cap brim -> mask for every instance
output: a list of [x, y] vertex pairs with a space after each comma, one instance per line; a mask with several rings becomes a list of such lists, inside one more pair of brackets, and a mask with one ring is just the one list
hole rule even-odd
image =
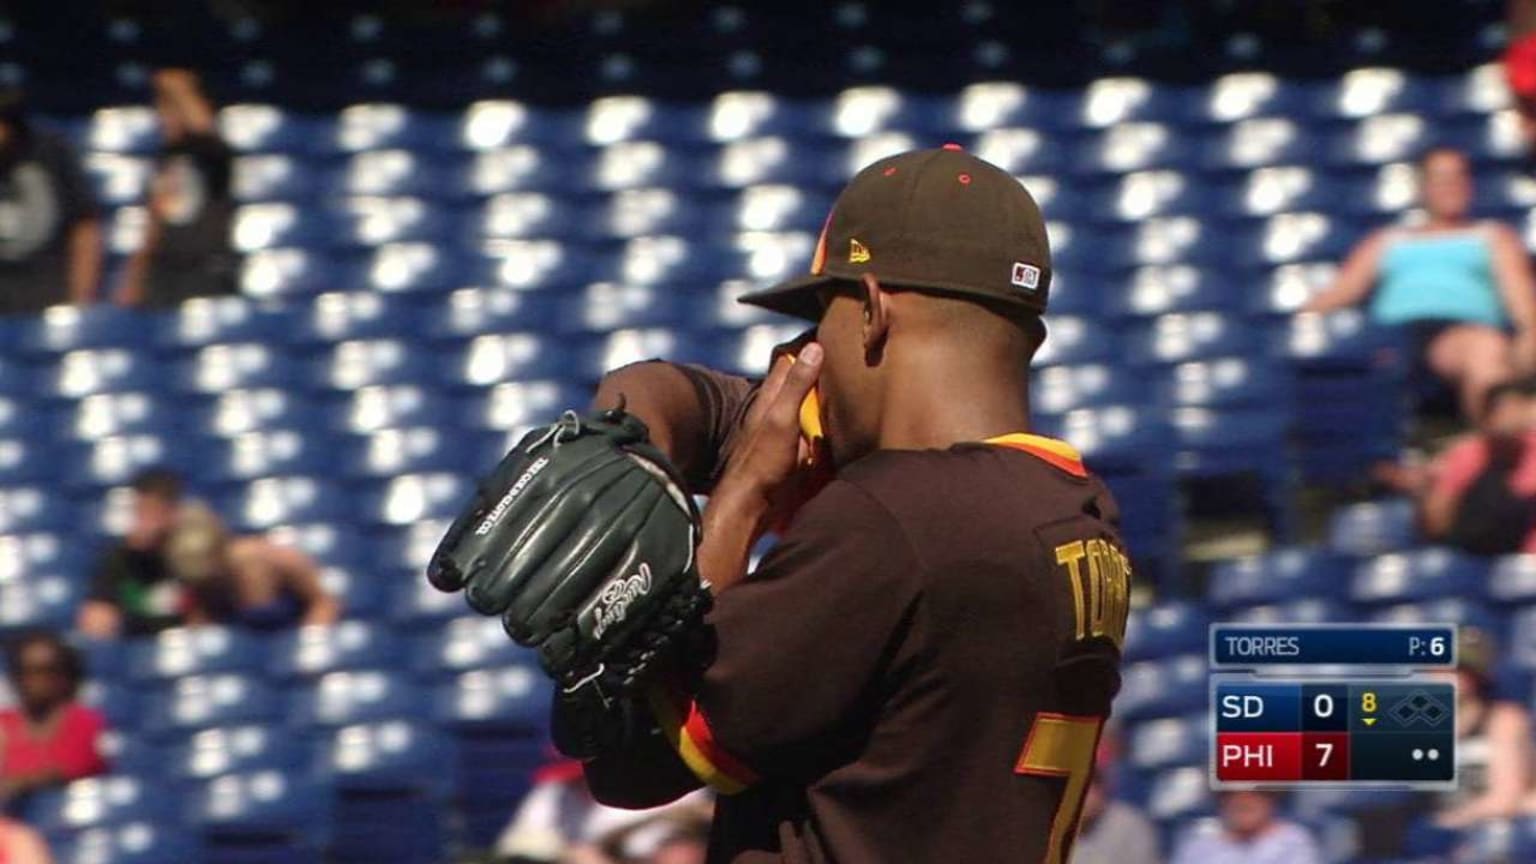
[[813, 322], [820, 321], [822, 310], [816, 290], [832, 283], [839, 277], [824, 274], [807, 276], [785, 282], [770, 288], [748, 293], [738, 298], [738, 302], [756, 306]]

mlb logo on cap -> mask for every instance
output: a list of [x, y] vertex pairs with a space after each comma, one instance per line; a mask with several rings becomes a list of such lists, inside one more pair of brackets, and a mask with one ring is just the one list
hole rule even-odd
[[1033, 291], [1039, 287], [1041, 272], [1038, 267], [1022, 262], [1014, 262], [1010, 281], [1012, 285]]

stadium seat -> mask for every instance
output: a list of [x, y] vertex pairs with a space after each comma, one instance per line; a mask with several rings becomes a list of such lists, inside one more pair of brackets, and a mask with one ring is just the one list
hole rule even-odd
[[67, 839], [55, 843], [53, 851], [56, 860], [63, 864], [159, 864], [170, 861], [194, 862], [203, 860], [204, 851], [200, 839], [194, 834], [178, 825], [157, 823], [152, 821], [127, 821], [88, 829], [73, 834]]
[[473, 670], [495, 667], [507, 667], [536, 662], [533, 652], [513, 642], [507, 635], [499, 619], [493, 617], [463, 616], [448, 620], [440, 631], [420, 637], [418, 649], [413, 652], [413, 665], [418, 671], [435, 676], [455, 675]]
[[450, 349], [439, 358], [439, 374], [443, 383], [452, 386], [486, 387], [504, 382], [569, 375], [571, 371], [568, 350], [553, 338], [534, 333], [514, 332], [477, 336], [461, 349]]
[[160, 130], [157, 118], [152, 108], [141, 106], [123, 106], [99, 109], [91, 116], [87, 133], [87, 140], [90, 150], [120, 153], [150, 153], [160, 146]]
[[1052, 366], [1037, 370], [1031, 377], [1031, 408], [1041, 414], [1060, 415], [1072, 410], [1120, 404], [1136, 404], [1147, 398], [1145, 383], [1125, 374], [1121, 367], [1101, 363]]
[[301, 158], [291, 155], [276, 153], [265, 153], [257, 155], [244, 155], [234, 160], [231, 182], [231, 194], [236, 201], [244, 203], [275, 201], [298, 202], [306, 201], [315, 195], [319, 179], [313, 167]]
[[458, 761], [452, 742], [428, 725], [396, 720], [345, 726], [336, 730], [329, 742], [328, 761], [338, 789], [375, 791], [438, 790], [445, 794], [455, 783], [454, 771]]
[[275, 428], [268, 428], [264, 431], [246, 432], [204, 444], [196, 459], [194, 474], [202, 482], [220, 484], [291, 474], [320, 474], [335, 467], [338, 458], [347, 452], [335, 441], [317, 433]]
[[258, 679], [236, 674], [222, 673], [210, 675], [196, 675], [172, 679], [165, 687], [150, 693], [146, 699], [143, 714], [143, 728], [147, 733], [159, 738], [175, 738], [201, 729], [240, 724], [268, 722], [279, 717], [280, 706], [276, 695]]
[[287, 773], [303, 773], [315, 767], [316, 753], [310, 742], [294, 736], [276, 725], [253, 724], [207, 729], [197, 732], [172, 748], [164, 763], [168, 777], [184, 780], [204, 781], [230, 774], [269, 770]]
[[1130, 731], [1127, 755], [1131, 765], [1144, 770], [1157, 770], [1178, 766], [1202, 766], [1210, 756], [1209, 733], [1210, 719], [1202, 713], [1186, 717], [1157, 719], [1138, 724]]
[[452, 681], [435, 688], [433, 700], [433, 717], [437, 722], [456, 730], [504, 731], [537, 738], [546, 727], [552, 685], [537, 669], [526, 664], [465, 672]]
[[1332, 164], [1343, 166], [1369, 166], [1414, 159], [1427, 145], [1432, 134], [1432, 125], [1423, 117], [1415, 114], [1397, 113], [1383, 113], [1364, 118], [1352, 129], [1334, 136], [1327, 146], [1327, 157]]
[[1485, 582], [1487, 566], [1485, 561], [1444, 548], [1427, 548], [1383, 555], [1357, 565], [1350, 589], [1351, 599], [1358, 603], [1375, 605], [1427, 600], [1448, 597], [1477, 595]]
[[400, 104], [370, 103], [350, 105], [338, 113], [332, 135], [321, 137], [321, 146], [351, 153], [396, 148], [411, 150], [429, 150], [443, 146], [450, 140], [452, 124], [448, 117], [414, 111]]
[[1119, 359], [1119, 342], [1112, 328], [1094, 319], [1063, 316], [1053, 316], [1048, 328], [1048, 337], [1034, 358], [1033, 365], [1038, 368], [1052, 365], [1112, 362]]
[[318, 250], [289, 247], [259, 249], [244, 258], [239, 278], [242, 294], [259, 299], [283, 298], [314, 294], [337, 287], [344, 277], [328, 254]]
[[1287, 415], [1293, 399], [1293, 382], [1285, 370], [1273, 363], [1255, 359], [1228, 357], [1198, 362], [1181, 363], [1169, 369], [1157, 386], [1159, 398], [1164, 404], [1213, 408], [1264, 408], [1283, 416]]
[[145, 356], [122, 348], [103, 348], [73, 350], [62, 353], [56, 366], [46, 369], [37, 382], [37, 395], [49, 399], [76, 399], [95, 394], [117, 391], [147, 389], [161, 380], [164, 373], [159, 365]]
[[1418, 602], [1401, 603], [1378, 608], [1370, 611], [1369, 620], [1379, 622], [1402, 625], [1444, 624], [1448, 623], [1470, 628], [1478, 628], [1491, 637], [1495, 644], [1504, 645], [1503, 619], [1495, 614], [1480, 602], [1462, 597], [1449, 596]]
[[1226, 614], [1227, 620], [1245, 623], [1270, 625], [1326, 623], [1346, 623], [1357, 620], [1360, 616], [1351, 605], [1335, 599], [1309, 597], [1284, 600], [1238, 609]]
[[244, 254], [287, 247], [322, 250], [338, 239], [339, 227], [327, 212], [290, 202], [252, 202], [238, 207], [232, 217], [230, 244], [234, 251]]
[[243, 632], [225, 627], [173, 628], [136, 642], [129, 649], [128, 671], [133, 680], [146, 684], [189, 676], [219, 673], [245, 673], [258, 671], [264, 663], [265, 647], [259, 639]]
[[269, 676], [278, 680], [291, 680], [316, 677], [336, 671], [397, 668], [404, 654], [404, 643], [381, 625], [351, 620], [328, 626], [304, 626], [275, 637], [269, 655], [267, 670]]
[[451, 518], [470, 500], [474, 485], [463, 475], [441, 472], [416, 474], [401, 474], [381, 485], [372, 486], [362, 491], [353, 504], [353, 515], [359, 522], [381, 526], [410, 524], [421, 520]]
[[1312, 160], [1312, 138], [1302, 126], [1292, 119], [1281, 117], [1252, 117], [1236, 122], [1208, 142], [1202, 156], [1202, 163], [1206, 169], [1216, 171], [1253, 169], [1286, 164], [1306, 164]]
[[1500, 557], [1492, 563], [1486, 593], [1489, 599], [1499, 604], [1524, 604], [1536, 602], [1536, 555], [1524, 554], [1514, 554]]
[[322, 565], [353, 565], [371, 561], [369, 541], [353, 526], [345, 523], [316, 522], [312, 523], [292, 523], [275, 526], [266, 532], [266, 538], [277, 544], [298, 549]]
[[1402, 70], [1387, 68], [1362, 68], [1349, 71], [1337, 82], [1324, 87], [1314, 95], [1312, 110], [1322, 118], [1358, 119], [1394, 112], [1431, 110], [1437, 100], [1433, 88], [1413, 79]]
[[1191, 602], [1174, 601], [1132, 610], [1126, 633], [1124, 656], [1127, 662], [1158, 659], [1181, 654], [1205, 651], [1208, 646], [1207, 633], [1211, 620], [1202, 606]]
[[190, 797], [187, 819], [205, 836], [209, 860], [319, 862], [333, 802], [332, 790], [313, 778], [270, 770], [226, 774], [201, 785]]
[[230, 147], [241, 153], [307, 152], [313, 149], [317, 124], [313, 119], [292, 114], [277, 106], [261, 104], [238, 104], [224, 107], [219, 113], [218, 122], [220, 133]]
[[243, 297], [192, 298], [175, 309], [156, 316], [155, 341], [158, 346], [170, 349], [186, 349], [199, 348], [216, 343], [232, 343], [274, 341], [286, 331], [286, 315], [260, 309]]
[[1343, 598], [1349, 571], [1349, 561], [1325, 551], [1302, 547], [1289, 547], [1262, 554], [1218, 562], [1211, 573], [1207, 598], [1220, 609], [1284, 602], [1297, 598]]
[[1357, 558], [1365, 558], [1406, 548], [1413, 544], [1415, 531], [1413, 503], [1405, 498], [1356, 504], [1341, 509], [1333, 515], [1329, 528], [1329, 547], [1338, 552]]
[[116, 348], [140, 349], [145, 345], [148, 317], [141, 312], [108, 306], [87, 307], [55, 306], [44, 310], [38, 317], [24, 321], [16, 338], [16, 348], [26, 354], [49, 355], [85, 349]]
[[460, 400], [452, 417], [463, 427], [499, 431], [512, 435], [537, 425], [548, 423], [565, 410], [582, 406], [591, 399], [591, 391], [553, 381], [531, 380], [497, 384], [480, 394], [469, 395]]
[[1288, 212], [1313, 211], [1332, 211], [1337, 205], [1349, 203], [1332, 178], [1317, 170], [1303, 165], [1276, 165], [1256, 169], [1246, 174], [1242, 180], [1223, 186], [1214, 196], [1216, 206], [1223, 214], [1235, 217], [1266, 217]]
[[1234, 123], [1248, 119], [1269, 116], [1288, 116], [1297, 112], [1304, 98], [1297, 85], [1265, 72], [1252, 71], [1227, 74], [1215, 80], [1209, 87], [1190, 94], [1186, 108], [1188, 119], [1202, 123]]
[[[218, 392], [217, 396], [206, 402], [194, 403], [189, 409], [188, 425], [201, 434], [226, 438], [246, 434], [259, 434], [262, 430], [272, 428], [291, 428], [302, 425], [312, 414], [314, 407], [309, 400], [290, 390], [278, 387], [263, 385], [252, 388], [208, 389], [209, 393]], [[222, 372], [204, 375], [204, 381], [211, 385], [216, 378], [235, 377], [232, 373]]]
[[290, 389], [297, 381], [297, 371], [290, 359], [271, 345], [255, 342], [208, 344], [179, 364], [176, 373], [176, 385], [181, 391], [191, 393], [217, 394], [238, 389], [261, 388]]
[[1179, 716], [1204, 709], [1208, 701], [1207, 656], [1201, 653], [1175, 656], [1167, 659], [1128, 664], [1122, 672], [1123, 685], [1115, 703], [1115, 714], [1129, 723], [1156, 717]]
[[1135, 365], [1164, 365], [1246, 354], [1264, 354], [1269, 334], [1261, 328], [1256, 328], [1239, 318], [1211, 312], [1160, 315], [1133, 332], [1126, 354]]
[[[1159, 168], [1177, 167], [1194, 161], [1190, 149], [1175, 129], [1162, 123], [1128, 122], [1112, 126], [1080, 143], [1078, 153], [1071, 167], [1079, 174], [1108, 174], [1119, 175]], [[1137, 218], [1122, 211], [1118, 215], [1122, 218]]]
[[1154, 777], [1148, 797], [1148, 815], [1160, 822], [1165, 822], [1213, 813], [1215, 803], [1208, 775], [1208, 768], [1203, 766], [1184, 766], [1158, 772]]
[[177, 817], [177, 796], [159, 794], [148, 782], [129, 777], [106, 776], [73, 781], [59, 789], [37, 793], [26, 805], [26, 821], [48, 836], [66, 835], [75, 831], [133, 821], [148, 821], [160, 824], [174, 824]]
[[440, 423], [453, 418], [455, 406], [434, 389], [412, 384], [366, 386], [324, 403], [325, 426], [334, 431], [348, 433], [374, 433], [385, 429]]
[[314, 683], [295, 692], [288, 711], [288, 722], [299, 728], [333, 728], [353, 724], [423, 716], [428, 710], [427, 698], [409, 680], [389, 672], [373, 670], [331, 672], [321, 675]]
[[[1153, 265], [1138, 268], [1122, 290], [1112, 291], [1105, 305], [1112, 314], [1127, 317], [1148, 317], [1176, 313], [1236, 311], [1237, 298], [1219, 272], [1185, 265]], [[1056, 292], [1053, 278], [1052, 311], [1056, 310]]]
[[[40, 629], [67, 630], [73, 623], [76, 607], [83, 592], [78, 580], [54, 574], [28, 573], [24, 579], [0, 580], [0, 632]], [[0, 496], [0, 510], [7, 499]]]
[[325, 481], [307, 476], [263, 477], [217, 502], [215, 508], [236, 530], [265, 530], [279, 525], [297, 522], [324, 521], [339, 518], [344, 514], [351, 515], [351, 511], [342, 495]]

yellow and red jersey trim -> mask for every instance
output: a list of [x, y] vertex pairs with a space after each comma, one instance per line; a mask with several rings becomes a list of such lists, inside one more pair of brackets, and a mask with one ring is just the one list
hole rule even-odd
[[1060, 440], [1026, 433], [1012, 433], [987, 439], [985, 443], [1017, 449], [1030, 454], [1076, 477], [1088, 477], [1088, 472], [1079, 452], [1069, 444]]
[[679, 697], [663, 686], [650, 690], [649, 699], [654, 714], [663, 733], [686, 765], [701, 781], [722, 794], [736, 794], [756, 784], [760, 779], [756, 772], [721, 746], [703, 713], [695, 701], [686, 697]]

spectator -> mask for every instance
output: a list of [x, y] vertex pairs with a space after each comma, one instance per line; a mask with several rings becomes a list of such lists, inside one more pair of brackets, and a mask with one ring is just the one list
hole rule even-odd
[[164, 141], [149, 191], [149, 218], [143, 244], [128, 262], [117, 300], [126, 305], [170, 306], [192, 297], [233, 293], [236, 289], [236, 260], [228, 242], [234, 205], [231, 193], [233, 153], [217, 133], [214, 110], [194, 73], [180, 69], [164, 69], [154, 76], [155, 103]]
[[27, 117], [19, 90], [0, 91], [0, 314], [25, 314], [65, 302], [83, 304], [95, 301], [102, 260], [101, 232], [96, 203], [74, 152], [63, 138], [36, 127]]
[[148, 634], [183, 624], [188, 606], [182, 586], [172, 576], [165, 563], [162, 547], [176, 519], [182, 493], [182, 481], [178, 473], [157, 467], [140, 473], [132, 482], [131, 522], [127, 535], [104, 554], [97, 565], [88, 596], [78, 617], [77, 628], [88, 637], [101, 639]]
[[1530, 383], [1510, 383], [1490, 389], [1480, 429], [1455, 443], [1439, 456], [1428, 472], [1421, 504], [1421, 519], [1426, 536], [1478, 554], [1503, 554], [1517, 551], [1536, 552], [1536, 427], [1532, 415], [1536, 404]]
[[1118, 750], [1116, 737], [1106, 730], [1097, 752], [1095, 776], [1084, 798], [1079, 836], [1072, 850], [1072, 864], [1160, 864], [1158, 832], [1138, 809], [1125, 802], [1112, 799], [1114, 776], [1114, 757]]
[[53, 860], [42, 837], [28, 827], [0, 816], [0, 864], [52, 864]]
[[1173, 855], [1173, 864], [1323, 864], [1320, 852], [1309, 831], [1298, 824], [1281, 819], [1278, 814], [1278, 803], [1275, 793], [1256, 790], [1221, 793], [1219, 801], [1221, 826], [1218, 831], [1200, 833], [1187, 839]]
[[1458, 787], [1441, 800], [1436, 823], [1445, 828], [1465, 828], [1485, 821], [1510, 817], [1517, 813], [1531, 787], [1532, 749], [1532, 726], [1529, 712], [1519, 703], [1496, 698], [1492, 672], [1496, 652], [1489, 636], [1478, 628], [1463, 626], [1458, 633], [1455, 677], [1458, 685], [1456, 720]]
[[1353, 250], [1330, 288], [1312, 299], [1302, 311], [1324, 312], [1361, 303], [1374, 290], [1370, 315], [1381, 324], [1404, 328], [1414, 344], [1414, 361], [1454, 387], [1465, 417], [1478, 417], [1489, 388], [1518, 374], [1536, 370], [1536, 283], [1530, 274], [1530, 262], [1517, 233], [1503, 223], [1473, 221], [1469, 214], [1473, 191], [1469, 162], [1461, 151], [1444, 147], [1431, 150], [1420, 160], [1420, 196], [1425, 217], [1420, 224], [1377, 230]]
[[0, 712], [0, 796], [7, 799], [104, 772], [107, 768], [97, 744], [106, 723], [99, 713], [75, 701], [84, 674], [78, 653], [54, 634], [38, 632], [18, 638], [7, 647], [7, 674], [20, 706]]
[[165, 558], [171, 573], [189, 592], [187, 624], [216, 623], [241, 625], [256, 629], [276, 629], [297, 624], [326, 625], [339, 619], [340, 605], [321, 585], [319, 567], [301, 551], [273, 543], [258, 536], [232, 536], [218, 516], [201, 503], [184, 504], [165, 543]]

